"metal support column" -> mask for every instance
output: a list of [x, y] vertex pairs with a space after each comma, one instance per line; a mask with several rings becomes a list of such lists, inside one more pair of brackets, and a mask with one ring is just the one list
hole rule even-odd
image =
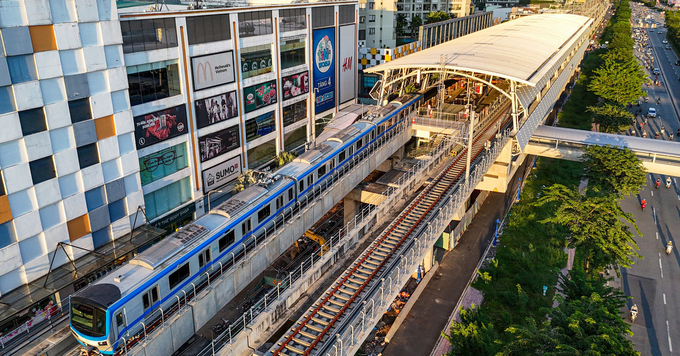
[[513, 122], [513, 130], [511, 134], [513, 136], [517, 134], [518, 130], [518, 107], [517, 102], [518, 100], [516, 90], [516, 82], [513, 80], [511, 80], [510, 83], [511, 108], [511, 114]]

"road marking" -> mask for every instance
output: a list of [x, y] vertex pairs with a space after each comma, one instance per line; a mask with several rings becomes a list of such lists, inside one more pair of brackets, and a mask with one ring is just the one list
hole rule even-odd
[[666, 296], [664, 292], [663, 295], [664, 305], [668, 304], [667, 303], [666, 300]]
[[663, 271], [662, 266], [661, 259], [659, 259], [659, 263], [661, 275], [661, 278], [663, 278]]
[[673, 349], [672, 348], [671, 338], [669, 324], [668, 320], [666, 320], [667, 330], [668, 339], [669, 345], [669, 350], [672, 354]]
[[654, 196], [654, 192], [652, 190], [651, 192], [651, 196], [653, 197]]
[[659, 235], [657, 231], [656, 233], [656, 239], [658, 240], [659, 239]]

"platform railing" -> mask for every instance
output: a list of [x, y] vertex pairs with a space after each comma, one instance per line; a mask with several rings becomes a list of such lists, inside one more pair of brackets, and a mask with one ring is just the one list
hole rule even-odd
[[510, 138], [509, 128], [493, 141], [489, 149], [484, 152], [471, 168], [468, 185], [463, 179], [451, 189], [448, 196], [433, 215], [428, 222], [423, 222], [413, 236], [418, 236], [409, 240], [408, 245], [400, 251], [399, 256], [390, 261], [381, 279], [372, 287], [370, 292], [359, 301], [358, 305], [348, 318], [344, 320], [338, 328], [337, 333], [327, 340], [320, 354], [329, 356], [352, 355], [356, 352], [366, 337], [373, 329], [398, 292], [402, 289], [418, 264], [422, 261], [433, 245], [450, 222], [451, 217], [465, 202], [475, 187], [482, 179], [484, 175], [495, 161], [504, 146]]
[[[232, 343], [234, 339], [264, 311], [269, 307], [273, 307], [274, 303], [281, 302], [281, 295], [292, 286], [309, 271], [313, 269], [326, 253], [334, 253], [334, 250], [345, 236], [352, 236], [359, 229], [363, 228], [367, 222], [372, 221], [383, 207], [394, 204], [413, 183], [422, 177], [427, 171], [447, 157], [455, 143], [463, 137], [450, 137], [445, 139], [431, 151], [427, 158], [420, 160], [396, 181], [378, 196], [374, 197], [372, 201], [351, 220], [323, 245], [318, 249], [319, 253], [314, 253], [279, 283], [276, 287], [271, 289], [262, 299], [254, 303], [252, 307], [236, 320], [221, 334], [214, 339], [211, 344], [198, 353], [198, 356], [204, 356], [211, 355], [221, 350], [227, 345]], [[316, 280], [322, 277], [320, 273]]]

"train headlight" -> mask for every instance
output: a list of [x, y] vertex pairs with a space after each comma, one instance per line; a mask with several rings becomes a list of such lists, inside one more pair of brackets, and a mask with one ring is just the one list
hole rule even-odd
[[107, 341], [100, 341], [102, 342], [98, 342], [98, 346], [106, 346], [108, 345]]

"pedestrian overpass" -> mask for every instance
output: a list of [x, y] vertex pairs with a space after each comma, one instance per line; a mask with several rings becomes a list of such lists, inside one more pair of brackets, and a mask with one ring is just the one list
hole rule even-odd
[[627, 147], [636, 153], [637, 157], [642, 161], [648, 172], [673, 176], [680, 176], [680, 143], [673, 141], [668, 141], [649, 138], [622, 135], [548, 126], [541, 125], [537, 128], [524, 149], [523, 153], [532, 155], [576, 161], [579, 160], [584, 151], [588, 146], [597, 145], [603, 146], [608, 145], [621, 148]]

